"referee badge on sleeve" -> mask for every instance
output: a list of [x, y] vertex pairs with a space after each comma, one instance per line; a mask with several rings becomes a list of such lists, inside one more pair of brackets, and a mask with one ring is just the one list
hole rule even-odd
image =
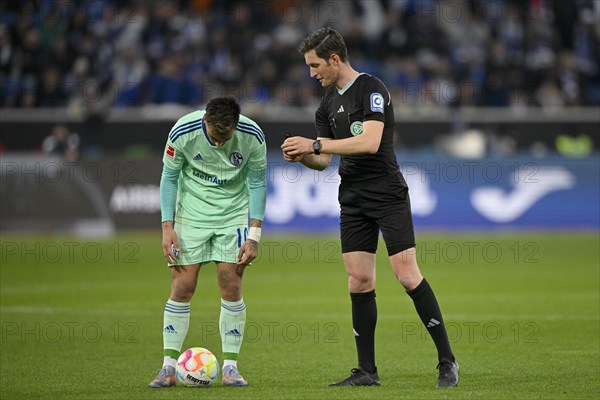
[[363, 123], [360, 121], [355, 121], [351, 123], [350, 127], [350, 131], [353, 136], [357, 136], [362, 134], [363, 132]]
[[370, 105], [371, 111], [383, 113], [384, 111], [384, 101], [383, 96], [379, 93], [372, 93], [370, 97]]

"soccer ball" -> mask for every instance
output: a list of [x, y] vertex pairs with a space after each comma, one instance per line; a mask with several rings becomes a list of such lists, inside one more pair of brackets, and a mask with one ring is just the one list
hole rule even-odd
[[198, 347], [194, 347], [184, 351], [179, 357], [177, 361], [176, 372], [176, 377], [179, 384], [190, 387], [208, 387], [214, 384], [217, 380], [219, 376], [219, 364], [217, 359], [212, 352], [204, 348]]

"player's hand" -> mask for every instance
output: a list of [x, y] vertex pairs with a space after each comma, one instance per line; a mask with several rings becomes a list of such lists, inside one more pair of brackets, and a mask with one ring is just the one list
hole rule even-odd
[[314, 151], [312, 145], [314, 140], [298, 136], [294, 136], [286, 139], [283, 143], [281, 147], [284, 155], [284, 159], [290, 158], [289, 162], [296, 157], [300, 157], [300, 160], [304, 154], [312, 154]]
[[238, 256], [237, 265], [242, 266], [246, 266], [250, 264], [257, 257], [258, 253], [258, 244], [255, 240], [247, 239], [244, 243], [240, 249]]
[[176, 234], [173, 228], [173, 223], [170, 221], [164, 221], [162, 228], [162, 242], [163, 254], [165, 258], [168, 263], [173, 264], [176, 260], [179, 253], [179, 247]]

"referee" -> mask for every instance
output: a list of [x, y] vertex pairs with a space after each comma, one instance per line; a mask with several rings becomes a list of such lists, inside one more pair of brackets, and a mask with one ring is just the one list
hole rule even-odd
[[458, 384], [459, 369], [449, 343], [440, 308], [430, 285], [422, 276], [416, 261], [415, 243], [408, 188], [397, 163], [393, 146], [394, 113], [390, 95], [384, 84], [376, 77], [354, 70], [349, 63], [345, 42], [338, 32], [330, 28], [323, 28], [306, 37], [299, 46], [299, 52], [303, 54], [311, 76], [319, 81], [326, 90], [316, 114], [317, 140], [295, 136], [287, 138], [282, 146], [285, 161], [300, 162], [311, 169], [323, 170], [329, 166], [333, 154], [341, 155], [339, 199], [341, 207], [340, 225], [342, 250], [352, 305], [352, 319], [358, 357], [358, 368], [353, 368], [349, 377], [329, 386], [380, 386], [375, 360], [374, 342], [377, 313], [375, 288], [376, 270], [375, 266], [378, 237], [381, 230], [386, 245], [392, 269], [414, 303], [418, 314], [434, 341], [438, 354], [438, 373], [437, 387], [452, 387]]

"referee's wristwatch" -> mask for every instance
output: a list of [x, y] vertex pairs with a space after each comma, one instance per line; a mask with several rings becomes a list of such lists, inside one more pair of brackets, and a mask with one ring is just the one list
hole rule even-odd
[[315, 155], [320, 155], [321, 147], [322, 147], [321, 142], [320, 140], [316, 140], [312, 143], [312, 147]]

